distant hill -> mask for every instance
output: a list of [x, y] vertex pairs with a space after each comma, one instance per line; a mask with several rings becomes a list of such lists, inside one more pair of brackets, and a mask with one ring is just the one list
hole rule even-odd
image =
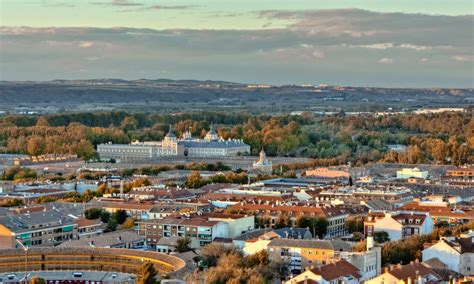
[[112, 79], [95, 79], [91, 80], [58, 80], [43, 82], [24, 81], [26, 82], [0, 81], [0, 110], [7, 111], [22, 107], [49, 109], [44, 111], [67, 110], [81, 110], [107, 108], [118, 109], [137, 109], [153, 111], [186, 110], [222, 110], [280, 112], [313, 110], [317, 111], [335, 109], [358, 111], [429, 107], [455, 107], [474, 105], [474, 91], [470, 89], [419, 89], [319, 86], [281, 86], [251, 85], [221, 81], [178, 80], [160, 79], [153, 80], [147, 79], [132, 80]]

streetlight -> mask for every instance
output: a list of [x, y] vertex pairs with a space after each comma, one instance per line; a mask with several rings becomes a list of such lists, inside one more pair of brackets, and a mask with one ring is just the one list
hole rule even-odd
[[25, 262], [25, 273], [24, 280], [25, 278], [25, 283], [29, 283], [27, 282], [28, 274], [28, 269], [27, 271], [28, 263], [28, 247], [26, 246], [21, 242], [17, 239], [14, 240], [19, 244], [20, 244], [20, 245], [25, 252], [26, 253]]

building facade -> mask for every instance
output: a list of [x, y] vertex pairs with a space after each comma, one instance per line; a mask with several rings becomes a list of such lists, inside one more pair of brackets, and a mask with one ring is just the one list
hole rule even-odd
[[161, 238], [183, 238], [187, 237], [193, 239], [192, 241], [197, 241], [198, 246], [204, 246], [212, 242], [216, 237], [223, 238], [227, 238], [229, 233], [229, 227], [227, 223], [216, 221], [211, 221], [201, 218], [180, 219], [178, 218], [169, 218], [165, 219], [144, 220], [137, 222], [136, 230], [141, 236], [145, 236], [147, 245], [152, 248], [156, 248], [157, 244]]
[[54, 210], [48, 211], [32, 212], [30, 213], [7, 216], [0, 218], [0, 248], [14, 248], [21, 247], [20, 242], [25, 246], [54, 246], [69, 240], [78, 238], [78, 226], [73, 218], [65, 216], [61, 213]]
[[241, 139], [224, 139], [215, 132], [212, 127], [206, 135], [204, 139], [193, 138], [190, 132], [185, 132], [182, 138], [178, 139], [172, 131], [171, 125], [169, 131], [162, 141], [141, 142], [137, 141], [127, 144], [99, 144], [97, 147], [97, 152], [102, 160], [130, 161], [131, 160], [149, 159], [168, 156], [206, 157], [215, 157], [236, 156], [250, 153], [250, 146]]

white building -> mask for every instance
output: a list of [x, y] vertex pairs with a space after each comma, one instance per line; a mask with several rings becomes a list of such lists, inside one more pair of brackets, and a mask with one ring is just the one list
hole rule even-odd
[[412, 169], [408, 168], [404, 168], [401, 170], [397, 171], [397, 179], [401, 179], [416, 178], [426, 179], [428, 176], [428, 171], [421, 171], [418, 167], [417, 169], [416, 167]]
[[322, 284], [334, 284], [339, 283], [352, 284], [356, 284], [361, 283], [361, 273], [358, 268], [351, 264], [345, 260], [340, 260], [333, 263], [328, 264], [318, 267], [308, 268], [303, 272], [287, 281], [283, 283], [286, 284], [314, 283]]
[[266, 158], [266, 154], [263, 148], [262, 148], [261, 152], [260, 150], [259, 160], [253, 163], [253, 169], [259, 172], [266, 174], [271, 174], [272, 172], [273, 166], [271, 161]]
[[110, 143], [97, 145], [97, 152], [102, 160], [107, 160], [114, 159], [120, 162], [121, 161], [147, 159], [168, 156], [210, 157], [233, 156], [250, 153], [250, 146], [241, 139], [229, 139], [225, 140], [217, 135], [212, 127], [206, 135], [204, 139], [193, 138], [189, 132], [184, 133], [182, 138], [178, 139], [172, 131], [171, 125], [169, 131], [162, 141], [158, 141], [142, 142], [136, 141], [129, 144], [114, 144]]
[[436, 258], [447, 266], [451, 270], [466, 276], [470, 276], [474, 275], [474, 241], [473, 243], [474, 233], [470, 232], [469, 234], [464, 234], [459, 237], [444, 237], [435, 244], [423, 250], [422, 253], [423, 261], [427, 261]]
[[218, 213], [211, 213], [207, 215], [209, 221], [216, 221], [223, 222], [228, 224], [228, 238], [234, 238], [246, 232], [255, 228], [255, 217], [252, 215], [228, 214]]
[[384, 231], [388, 233], [390, 240], [398, 240], [406, 238], [412, 235], [421, 235], [430, 234], [433, 230], [434, 224], [428, 213], [400, 212], [389, 213], [371, 212], [368, 215], [364, 223], [364, 232], [366, 236], [373, 236], [374, 233]]

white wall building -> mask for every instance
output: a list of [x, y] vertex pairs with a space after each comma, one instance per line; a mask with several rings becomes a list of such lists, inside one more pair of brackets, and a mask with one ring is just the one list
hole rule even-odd
[[427, 261], [435, 258], [447, 265], [449, 269], [458, 273], [468, 276], [474, 275], [474, 241], [473, 243], [474, 233], [470, 232], [469, 234], [464, 234], [459, 237], [444, 237], [435, 244], [430, 247], [423, 250], [422, 253], [423, 261]]
[[162, 141], [141, 142], [137, 141], [127, 144], [114, 144], [110, 143], [97, 145], [97, 152], [102, 160], [107, 160], [114, 159], [117, 161], [124, 161], [154, 158], [158, 157], [169, 156], [209, 157], [234, 156], [250, 153], [250, 146], [241, 139], [229, 139], [225, 140], [218, 136], [212, 127], [204, 139], [193, 138], [189, 132], [184, 133], [182, 138], [178, 139], [172, 131], [171, 125], [169, 131]]
[[391, 240], [398, 240], [406, 238], [412, 235], [421, 235], [430, 234], [433, 230], [434, 224], [428, 213], [400, 212], [388, 213], [373, 212], [369, 213], [365, 222], [364, 223], [364, 232], [366, 236], [373, 236], [374, 233], [383, 231], [387, 232]]

